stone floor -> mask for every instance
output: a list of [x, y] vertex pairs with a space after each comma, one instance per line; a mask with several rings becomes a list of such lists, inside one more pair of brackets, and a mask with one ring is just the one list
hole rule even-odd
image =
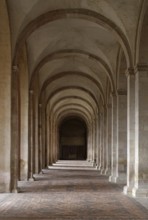
[[72, 163], [68, 161], [60, 161], [47, 169], [43, 170], [43, 173], [35, 176], [35, 182], [19, 182], [20, 193], [16, 194], [0, 194], [0, 219], [20, 220], [48, 220], [46, 219], [55, 220], [106, 220], [148, 220], [148, 210], [137, 201], [122, 194], [122, 188], [118, 185], [109, 183], [107, 177], [99, 175], [98, 171], [93, 168], [91, 164], [79, 161]]

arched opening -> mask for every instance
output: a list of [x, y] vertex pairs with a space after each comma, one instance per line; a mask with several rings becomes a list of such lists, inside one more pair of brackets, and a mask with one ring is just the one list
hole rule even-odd
[[81, 119], [77, 117], [69, 117], [71, 118], [66, 118], [61, 124], [59, 128], [59, 151], [60, 153], [59, 158], [62, 160], [86, 160], [87, 156], [87, 128], [85, 122]]

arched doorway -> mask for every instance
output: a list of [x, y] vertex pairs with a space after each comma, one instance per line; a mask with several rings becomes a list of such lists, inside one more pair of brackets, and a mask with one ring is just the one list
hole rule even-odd
[[60, 159], [63, 160], [86, 160], [87, 156], [87, 130], [85, 122], [82, 119], [74, 117], [72, 117], [64, 120], [61, 124], [59, 128], [59, 145]]

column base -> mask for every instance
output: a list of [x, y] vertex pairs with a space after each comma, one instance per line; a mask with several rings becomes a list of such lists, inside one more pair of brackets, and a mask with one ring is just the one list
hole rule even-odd
[[123, 188], [123, 192], [125, 195], [132, 196], [132, 193], [133, 187], [128, 186], [124, 186]]
[[120, 174], [119, 172], [118, 180], [117, 180], [119, 184], [126, 184], [127, 182], [127, 178], [126, 174]]
[[34, 177], [30, 177], [32, 178], [29, 178], [30, 183], [31, 182], [35, 181]]
[[100, 171], [101, 176], [102, 175], [105, 175], [105, 169], [103, 167]]
[[110, 173], [107, 167], [104, 171], [104, 175], [109, 175]]
[[98, 170], [98, 165], [96, 163], [96, 170]]
[[148, 188], [139, 188], [133, 187], [132, 192], [132, 196], [135, 197], [139, 197], [144, 198], [148, 197]]
[[12, 189], [12, 193], [19, 193], [19, 189], [17, 187], [16, 189]]
[[102, 168], [101, 170], [101, 174], [104, 175], [109, 175], [109, 171], [108, 168]]
[[109, 176], [109, 182], [116, 183], [117, 183], [117, 181], [118, 177], [116, 176]]
[[93, 163], [92, 161], [93, 167], [96, 167], [96, 163], [94, 161]]
[[92, 160], [87, 161], [94, 167], [96, 165], [94, 161]]
[[111, 171], [108, 167], [108, 169], [106, 169], [106, 175], [110, 176], [111, 175]]
[[98, 170], [101, 171], [101, 165], [98, 165]]

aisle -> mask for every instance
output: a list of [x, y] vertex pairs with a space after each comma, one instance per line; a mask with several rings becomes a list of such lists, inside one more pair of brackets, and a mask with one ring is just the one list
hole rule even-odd
[[133, 199], [129, 198], [122, 194], [122, 190], [118, 185], [109, 183], [107, 177], [99, 175], [97, 171], [87, 162], [77, 161], [60, 161], [47, 169], [43, 170], [43, 174], [35, 175], [35, 182], [20, 182], [19, 184], [21, 193], [17, 194], [0, 194], [0, 219], [13, 219], [17, 220], [21, 219], [26, 220], [32, 219], [33, 220], [46, 220], [44, 219], [57, 220], [96, 220], [133, 220], [148, 219], [148, 211], [146, 209]]

